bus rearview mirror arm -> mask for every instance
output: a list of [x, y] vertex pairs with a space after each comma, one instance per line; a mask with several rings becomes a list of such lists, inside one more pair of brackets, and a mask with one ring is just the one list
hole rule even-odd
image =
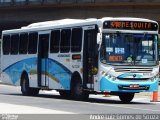
[[97, 33], [97, 39], [98, 51], [100, 50], [101, 42], [102, 42], [102, 38], [101, 33]]

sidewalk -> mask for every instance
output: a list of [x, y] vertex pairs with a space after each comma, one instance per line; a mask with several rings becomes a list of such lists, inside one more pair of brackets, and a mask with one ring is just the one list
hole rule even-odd
[[[137, 98], [139, 96], [149, 97], [152, 101], [153, 93], [154, 92], [142, 92], [140, 93], [136, 93]], [[158, 95], [158, 99], [160, 102], [160, 85], [159, 87], [158, 90], [159, 88]]]

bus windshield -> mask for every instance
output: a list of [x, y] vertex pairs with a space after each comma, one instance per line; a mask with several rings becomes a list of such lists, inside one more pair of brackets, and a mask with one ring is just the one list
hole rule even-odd
[[151, 65], [156, 65], [157, 57], [157, 44], [158, 36], [154, 34], [139, 34], [121, 33], [103, 33], [103, 38], [100, 53], [101, 62], [106, 64], [121, 65], [140, 65], [144, 66]]

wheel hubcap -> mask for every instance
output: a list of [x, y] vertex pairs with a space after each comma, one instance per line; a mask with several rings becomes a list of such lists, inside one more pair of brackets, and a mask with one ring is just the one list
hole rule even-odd
[[78, 85], [77, 88], [77, 94], [80, 95], [82, 94], [83, 90], [82, 86], [80, 85]]

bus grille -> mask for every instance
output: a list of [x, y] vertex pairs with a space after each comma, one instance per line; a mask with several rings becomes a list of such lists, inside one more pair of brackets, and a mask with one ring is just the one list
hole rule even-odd
[[118, 77], [119, 80], [123, 80], [126, 81], [124, 80], [128, 81], [132, 80], [133, 81], [137, 81], [141, 80], [144, 81], [142, 80], [146, 81], [150, 79], [148, 78], [120, 78]]
[[128, 72], [141, 73], [148, 73], [152, 72], [152, 68], [143, 68], [139, 67], [141, 68], [136, 67], [138, 68], [133, 67], [131, 68], [114, 68], [115, 72]]

